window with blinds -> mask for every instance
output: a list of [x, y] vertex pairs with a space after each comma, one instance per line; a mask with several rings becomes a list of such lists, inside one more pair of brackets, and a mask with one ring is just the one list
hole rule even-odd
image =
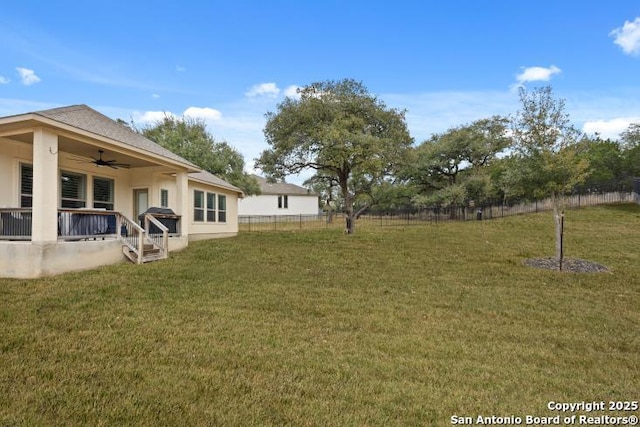
[[65, 171], [61, 171], [61, 186], [60, 190], [61, 198], [61, 208], [86, 208], [86, 176], [84, 175]]
[[164, 208], [168, 208], [169, 206], [169, 193], [167, 189], [161, 189], [160, 192], [160, 206]]
[[20, 208], [31, 208], [33, 200], [33, 169], [32, 165], [20, 163]]
[[93, 207], [96, 208], [110, 210], [114, 210], [114, 181], [113, 179], [98, 177], [93, 177]]

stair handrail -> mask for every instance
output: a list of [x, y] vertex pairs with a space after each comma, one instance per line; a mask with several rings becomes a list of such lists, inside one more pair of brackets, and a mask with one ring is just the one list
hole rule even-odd
[[[150, 213], [146, 213], [144, 217], [144, 221], [145, 227], [144, 226], [146, 240], [151, 243], [161, 251], [161, 256], [163, 259], [168, 257], [168, 228]], [[161, 234], [157, 233], [150, 233], [151, 225], [152, 224], [161, 231]]]
[[118, 212], [116, 215], [116, 233], [118, 237], [123, 243], [127, 247], [136, 254], [136, 260], [139, 265], [143, 262], [143, 258], [145, 238], [145, 230], [135, 222]]

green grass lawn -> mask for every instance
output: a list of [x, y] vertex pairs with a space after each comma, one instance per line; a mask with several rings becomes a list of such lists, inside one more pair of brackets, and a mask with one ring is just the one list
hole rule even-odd
[[550, 212], [490, 221], [457, 222], [405, 227], [360, 227], [352, 237], [336, 229], [294, 232], [242, 234], [236, 238], [194, 243], [168, 260], [140, 266], [125, 264], [38, 280], [0, 280], [0, 425], [234, 425], [312, 425], [325, 426], [450, 425], [451, 416], [559, 415], [546, 409], [547, 402], [640, 400], [640, 206], [617, 205], [568, 211], [566, 222], [566, 255], [605, 264], [612, 273], [578, 274], [538, 270], [522, 265], [523, 258], [553, 256], [553, 222]]

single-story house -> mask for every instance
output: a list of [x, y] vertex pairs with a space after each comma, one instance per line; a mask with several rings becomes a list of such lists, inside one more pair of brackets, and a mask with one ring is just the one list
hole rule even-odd
[[239, 201], [239, 216], [276, 216], [299, 215], [318, 215], [319, 211], [319, 199], [318, 195], [303, 187], [294, 184], [286, 183], [269, 183], [265, 178], [256, 175], [252, 176], [257, 180], [261, 191], [260, 195], [248, 196]]
[[84, 105], [76, 105], [0, 118], [0, 206], [0, 277], [32, 278], [115, 263], [127, 258], [138, 263], [166, 257], [169, 251], [185, 248], [189, 241], [236, 235], [238, 230], [238, 200], [244, 195], [240, 189], [209, 173], [127, 127]]

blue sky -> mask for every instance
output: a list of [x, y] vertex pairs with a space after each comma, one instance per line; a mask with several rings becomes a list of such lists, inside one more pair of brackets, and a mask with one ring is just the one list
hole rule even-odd
[[141, 123], [170, 114], [203, 117], [211, 134], [218, 140], [226, 140], [243, 154], [249, 167], [266, 146], [263, 135], [264, 115], [298, 87], [317, 81], [355, 78], [391, 107], [406, 109], [407, 125], [418, 144], [434, 133], [492, 115], [513, 113], [519, 108], [516, 86], [531, 88], [551, 84], [557, 97], [566, 99], [566, 109], [575, 125], [588, 132], [614, 138], [632, 122], [640, 122], [640, 2], [636, 0], [597, 1], [541, 0], [534, 2], [493, 0], [397, 1], [282, 1], [160, 1], [6, 0], [0, 8], [0, 116], [74, 104], [86, 104], [109, 116]]

